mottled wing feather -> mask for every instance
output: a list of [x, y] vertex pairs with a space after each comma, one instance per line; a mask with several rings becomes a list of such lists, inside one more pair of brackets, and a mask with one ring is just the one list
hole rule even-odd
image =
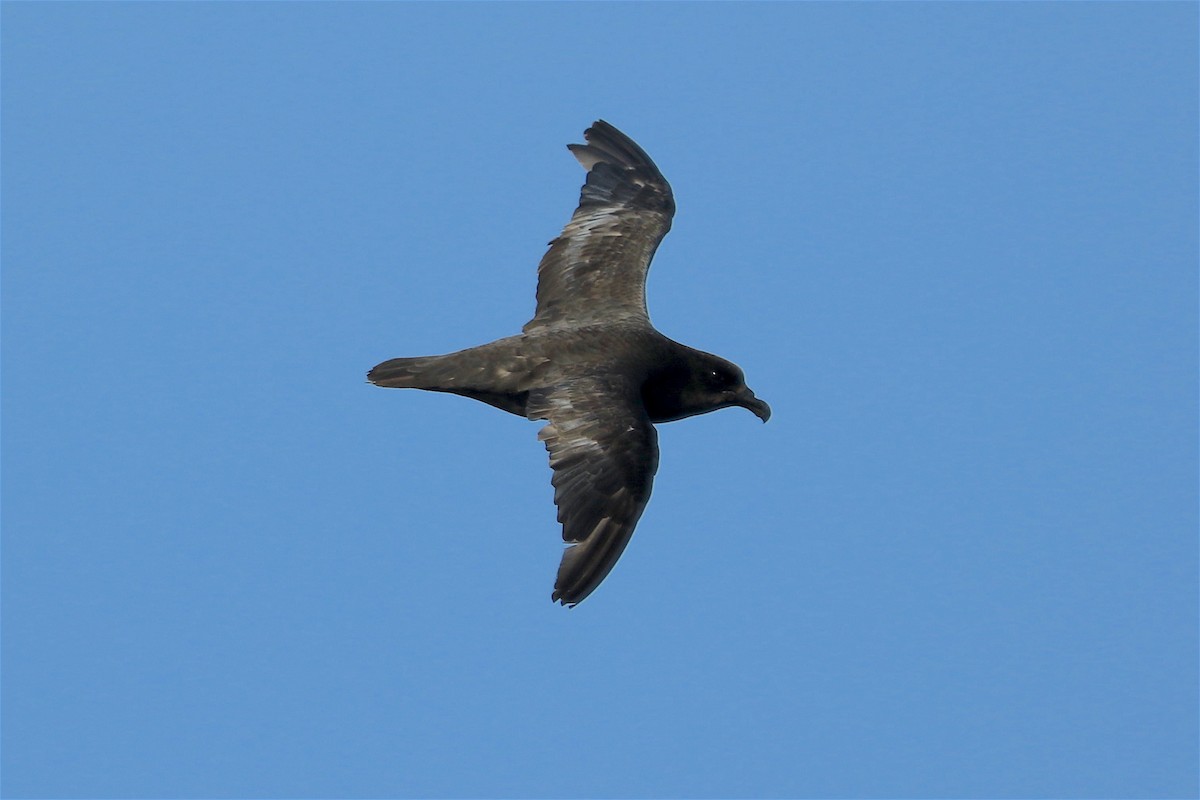
[[563, 554], [552, 599], [573, 606], [588, 596], [607, 576], [626, 547], [649, 498], [658, 462], [657, 435], [635, 390], [617, 378], [588, 376], [568, 381], [553, 388], [529, 393], [528, 417], [550, 421], [538, 434], [548, 449], [559, 522], [563, 524], [563, 538], [569, 545]]
[[646, 274], [657, 246], [669, 230], [675, 207], [670, 186], [646, 153], [637, 144], [608, 123], [598, 121], [585, 131], [586, 145], [569, 145], [570, 150], [588, 171], [579, 206], [560, 236], [553, 240], [538, 269], [537, 309], [534, 318], [524, 328], [525, 332], [561, 323], [576, 324], [633, 317], [648, 320], [645, 298]]

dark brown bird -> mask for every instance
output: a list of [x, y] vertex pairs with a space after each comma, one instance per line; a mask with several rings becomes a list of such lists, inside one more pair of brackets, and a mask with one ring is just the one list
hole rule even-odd
[[588, 172], [578, 208], [539, 264], [536, 313], [521, 334], [447, 355], [386, 360], [368, 372], [368, 380], [381, 387], [414, 388], [459, 394], [533, 420], [549, 420], [538, 434], [549, 452], [558, 516], [567, 543], [551, 599], [574, 607], [604, 580], [623, 552], [648, 501], [658, 462], [657, 435], [653, 424], [740, 405], [767, 422], [771, 409], [745, 385], [742, 371], [729, 361], [675, 342], [656, 331], [649, 319], [645, 299], [645, 282], [651, 259], [670, 226], [675, 209], [671, 188], [650, 158], [637, 144], [607, 122], [598, 121], [583, 133], [588, 144], [567, 146]]

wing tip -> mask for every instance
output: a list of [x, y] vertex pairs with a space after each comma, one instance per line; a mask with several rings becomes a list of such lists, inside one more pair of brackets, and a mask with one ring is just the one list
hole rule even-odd
[[582, 601], [583, 598], [575, 600], [570, 599], [565, 595], [556, 587], [552, 593], [551, 597], [552, 601], [566, 608], [571, 609], [578, 605], [578, 603]]
[[623, 168], [636, 167], [648, 168], [661, 179], [661, 173], [647, 153], [633, 139], [611, 124], [602, 119], [598, 119], [584, 131], [584, 137], [587, 144], [568, 144], [568, 148], [589, 171], [596, 163], [607, 162]]
[[[552, 601], [568, 608], [573, 608], [588, 597], [598, 586], [601, 581], [585, 580], [586, 576], [564, 574], [560, 564], [560, 572], [551, 595]], [[566, 552], [570, 552], [576, 545], [567, 547]]]

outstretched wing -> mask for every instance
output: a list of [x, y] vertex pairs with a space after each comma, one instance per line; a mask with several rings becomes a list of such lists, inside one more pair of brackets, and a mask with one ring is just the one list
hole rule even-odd
[[560, 236], [552, 241], [538, 268], [537, 312], [523, 330], [528, 331], [562, 322], [576, 324], [629, 317], [648, 319], [645, 298], [645, 279], [656, 248], [670, 228], [675, 208], [671, 188], [647, 154], [633, 141], [611, 125], [601, 120], [585, 131], [586, 145], [573, 144], [567, 146], [588, 172], [578, 208]]
[[529, 394], [528, 418], [550, 420], [538, 435], [548, 449], [559, 522], [563, 525], [563, 539], [569, 544], [563, 555], [551, 599], [572, 606], [586, 598], [607, 576], [623, 552], [648, 501], [658, 463], [657, 435], [636, 392], [619, 378], [587, 376], [569, 381], [548, 390], [535, 390]]

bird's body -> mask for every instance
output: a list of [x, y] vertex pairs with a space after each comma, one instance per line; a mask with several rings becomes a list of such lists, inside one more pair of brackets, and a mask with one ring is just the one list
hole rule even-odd
[[[391, 388], [418, 388], [470, 397], [526, 418], [530, 390], [547, 389], [583, 377], [618, 374], [638, 388], [651, 423], [662, 423], [713, 410], [703, 399], [698, 406], [680, 394], [696, 368], [704, 368], [713, 357], [673, 341], [648, 326], [633, 324], [598, 325], [561, 331], [551, 330], [508, 337], [488, 344], [440, 356], [392, 359], [379, 365], [368, 374], [372, 383]], [[726, 361], [722, 366], [737, 369]]]
[[766, 422], [771, 410], [746, 387], [740, 369], [728, 361], [669, 340], [651, 325], [645, 305], [645, 278], [653, 253], [670, 226], [674, 203], [670, 188], [643, 150], [609, 124], [599, 121], [584, 134], [590, 144], [568, 146], [589, 172], [576, 213], [540, 263], [536, 313], [521, 334], [446, 355], [388, 360], [371, 369], [367, 379], [383, 387], [415, 388], [460, 394], [527, 418], [549, 420], [539, 435], [548, 449], [564, 539], [572, 545], [564, 553], [552, 599], [571, 605], [581, 602], [604, 579], [622, 553], [647, 502], [658, 463], [657, 435], [652, 425], [735, 405], [747, 407]]

